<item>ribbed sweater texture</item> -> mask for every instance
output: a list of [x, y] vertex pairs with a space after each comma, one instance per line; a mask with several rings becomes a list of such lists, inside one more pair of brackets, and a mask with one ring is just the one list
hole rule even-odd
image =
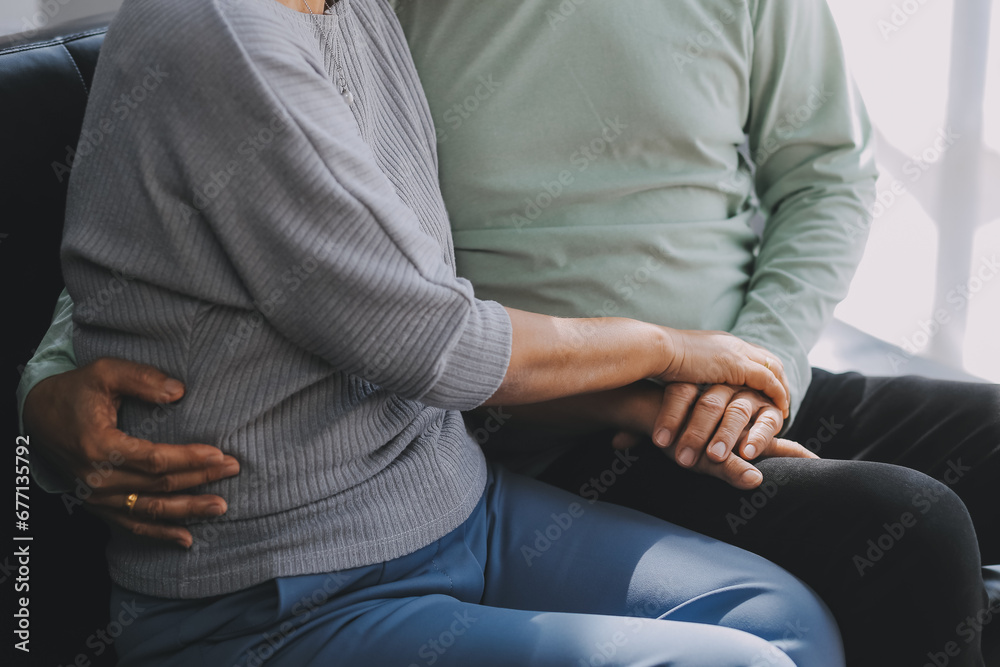
[[[115, 530], [107, 552], [111, 577], [122, 587], [163, 598], [198, 598], [231, 592], [277, 577], [348, 569], [403, 556], [449, 533], [467, 517], [483, 492], [485, 461], [457, 411], [477, 407], [497, 390], [510, 359], [511, 323], [500, 304], [475, 299], [470, 283], [456, 276], [447, 215], [438, 188], [434, 127], [401, 31], [385, 0], [340, 0], [331, 15], [302, 15], [272, 0], [126, 0], [103, 44], [72, 172], [62, 252], [65, 281], [76, 304], [74, 343], [80, 365], [108, 355], [152, 364], [186, 383], [186, 396], [177, 404], [155, 405], [125, 400], [120, 423], [128, 433], [162, 443], [211, 443], [240, 460], [240, 475], [195, 489], [224, 496], [230, 509], [222, 518], [189, 522], [195, 545], [189, 550]], [[338, 90], [341, 75], [355, 100], [351, 106]]]

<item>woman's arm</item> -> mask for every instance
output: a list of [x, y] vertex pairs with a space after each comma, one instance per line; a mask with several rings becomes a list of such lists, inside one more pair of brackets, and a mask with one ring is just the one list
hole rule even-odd
[[617, 388], [645, 379], [743, 385], [762, 391], [784, 411], [788, 409], [788, 395], [782, 365], [765, 350], [722, 332], [682, 331], [622, 318], [558, 318], [507, 308], [513, 331], [510, 360], [502, 384], [483, 405], [519, 405]]

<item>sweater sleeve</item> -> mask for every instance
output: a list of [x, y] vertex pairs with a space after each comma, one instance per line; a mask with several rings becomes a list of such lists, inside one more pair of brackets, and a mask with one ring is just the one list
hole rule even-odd
[[[25, 366], [17, 390], [17, 400], [20, 432], [24, 434], [23, 415], [24, 403], [28, 395], [37, 384], [47, 378], [77, 368], [72, 339], [73, 331], [72, 318], [73, 304], [67, 292], [63, 290], [58, 299], [51, 324], [33, 356]], [[58, 475], [44, 458], [36, 456], [31, 459], [31, 472], [36, 482], [42, 489], [51, 493], [68, 491], [72, 485]]]
[[756, 175], [755, 185], [767, 222], [744, 304], [732, 333], [766, 347], [783, 360], [791, 387], [793, 416], [812, 378], [807, 355], [830, 319], [836, 304], [844, 298], [862, 255], [869, 225], [867, 217], [875, 192], [876, 173], [870, 124], [861, 98], [848, 74], [838, 32], [825, 0], [758, 0], [755, 9], [750, 112], [748, 134]]
[[[177, 249], [190, 241], [189, 215], [171, 214], [169, 207], [192, 209], [175, 192], [192, 193], [197, 224], [206, 226], [228, 263], [227, 267], [198, 266], [196, 275], [184, 274], [180, 264], [192, 254], [158, 250], [137, 270], [202, 295], [229, 293], [227, 281], [236, 283], [241, 308], [252, 303], [252, 317], [262, 317], [283, 336], [342, 371], [363, 378], [405, 398], [448, 409], [469, 409], [480, 404], [498, 389], [510, 358], [511, 325], [505, 310], [495, 302], [476, 300], [470, 282], [457, 277], [448, 257], [451, 244], [433, 237], [434, 230], [449, 230], [441, 205], [441, 219], [419, 219], [386, 176], [386, 170], [405, 169], [405, 152], [415, 150], [403, 136], [391, 144], [397, 154], [377, 155], [361, 135], [354, 114], [323, 68], [316, 53], [285, 23], [233, 6], [211, 37], [174, 34], [157, 40], [166, 49], [162, 96], [170, 105], [152, 117], [146, 135], [157, 138], [142, 151], [170, 161], [146, 196], [156, 199], [162, 242]], [[240, 345], [240, 331], [227, 332], [231, 345]]]

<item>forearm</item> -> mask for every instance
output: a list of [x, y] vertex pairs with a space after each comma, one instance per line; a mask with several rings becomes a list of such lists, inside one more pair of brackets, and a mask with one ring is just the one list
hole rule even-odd
[[507, 308], [513, 328], [513, 335], [510, 362], [501, 386], [485, 404], [510, 406], [541, 403], [571, 396], [576, 397], [573, 401], [600, 402], [593, 397], [583, 399], [580, 395], [620, 388], [646, 378], [659, 376], [666, 372], [673, 358], [671, 337], [665, 328], [621, 318], [562, 319]]
[[606, 429], [613, 429], [646, 433], [650, 433], [663, 393], [663, 388], [654, 383], [643, 381], [615, 389], [578, 395], [536, 403], [507, 407], [478, 409], [466, 414], [472, 421], [480, 423], [492, 417], [496, 418], [495, 411], [502, 411], [504, 427], [511, 425], [513, 431], [522, 432], [526, 430], [558, 435], [576, 435]]
[[24, 424], [24, 403], [31, 390], [41, 381], [56, 374], [76, 368], [76, 361], [72, 342], [73, 328], [72, 323], [73, 303], [64, 289], [58, 299], [51, 324], [33, 356], [23, 369], [17, 391], [18, 409], [22, 424], [21, 431], [25, 433]]
[[[72, 321], [73, 303], [64, 289], [57, 302], [52, 323], [31, 359], [24, 368], [17, 391], [18, 411], [22, 433], [28, 434], [37, 433], [44, 418], [35, 415], [32, 407], [37, 408], [44, 400], [34, 395], [35, 405], [27, 399], [33, 390], [46, 379], [76, 368], [76, 360], [72, 343], [73, 329]], [[32, 475], [41, 488], [50, 492], [60, 492], [69, 489], [68, 481], [60, 477], [44, 456], [34, 456], [31, 463]], [[45, 451], [39, 445], [35, 451]], [[59, 419], [59, 414], [48, 418]]]
[[662, 399], [664, 389], [656, 383], [643, 381], [612, 390], [579, 395], [537, 403], [511, 407], [504, 406], [484, 407], [465, 413], [467, 428], [490, 455], [502, 458], [531, 456], [581, 442], [593, 434], [601, 432], [622, 432], [651, 434]]

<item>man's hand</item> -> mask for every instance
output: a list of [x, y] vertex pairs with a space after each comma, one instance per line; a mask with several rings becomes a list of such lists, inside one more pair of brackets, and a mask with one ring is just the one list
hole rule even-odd
[[[646, 382], [627, 401], [627, 409], [618, 410], [627, 417], [618, 423], [623, 430], [613, 438], [612, 445], [622, 450], [637, 445], [644, 435], [663, 449], [665, 454], [683, 467], [719, 478], [737, 488], [752, 489], [762, 484], [763, 476], [748, 460], [775, 457], [820, 458], [797, 443], [775, 437], [782, 427], [783, 419], [777, 407], [764, 396], [745, 387], [713, 385], [702, 394], [696, 384], [674, 383], [662, 388]], [[723, 448], [703, 454], [710, 441], [713, 445], [722, 441]], [[683, 462], [678, 461], [682, 451], [694, 450], [697, 456], [685, 455]]]
[[676, 462], [683, 467], [694, 467], [705, 455], [714, 463], [724, 462], [740, 441], [739, 453], [746, 460], [751, 460], [760, 454], [779, 433], [783, 425], [783, 416], [774, 403], [759, 393], [750, 389], [725, 385], [712, 385], [702, 393], [696, 385], [685, 383], [673, 383], [665, 388], [661, 407], [652, 435], [655, 444], [664, 448], [676, 444]]
[[[186, 528], [167, 522], [173, 520], [219, 516], [227, 511], [226, 501], [215, 495], [186, 495], [173, 493], [239, 473], [238, 461], [215, 447], [203, 444], [160, 444], [128, 435], [117, 428], [117, 415], [122, 397], [133, 397], [145, 401], [164, 404], [177, 401], [185, 394], [183, 385], [151, 367], [117, 359], [101, 359], [84, 367], [45, 379], [34, 387], [25, 400], [23, 414], [26, 431], [32, 436], [32, 442], [60, 474], [68, 478], [86, 480], [93, 492], [85, 501], [88, 508], [105, 519], [137, 534], [175, 542], [186, 548], [192, 544], [192, 536]], [[111, 472], [106, 475], [94, 475], [94, 463], [111, 462]], [[127, 507], [129, 494], [139, 494], [132, 508]]]

